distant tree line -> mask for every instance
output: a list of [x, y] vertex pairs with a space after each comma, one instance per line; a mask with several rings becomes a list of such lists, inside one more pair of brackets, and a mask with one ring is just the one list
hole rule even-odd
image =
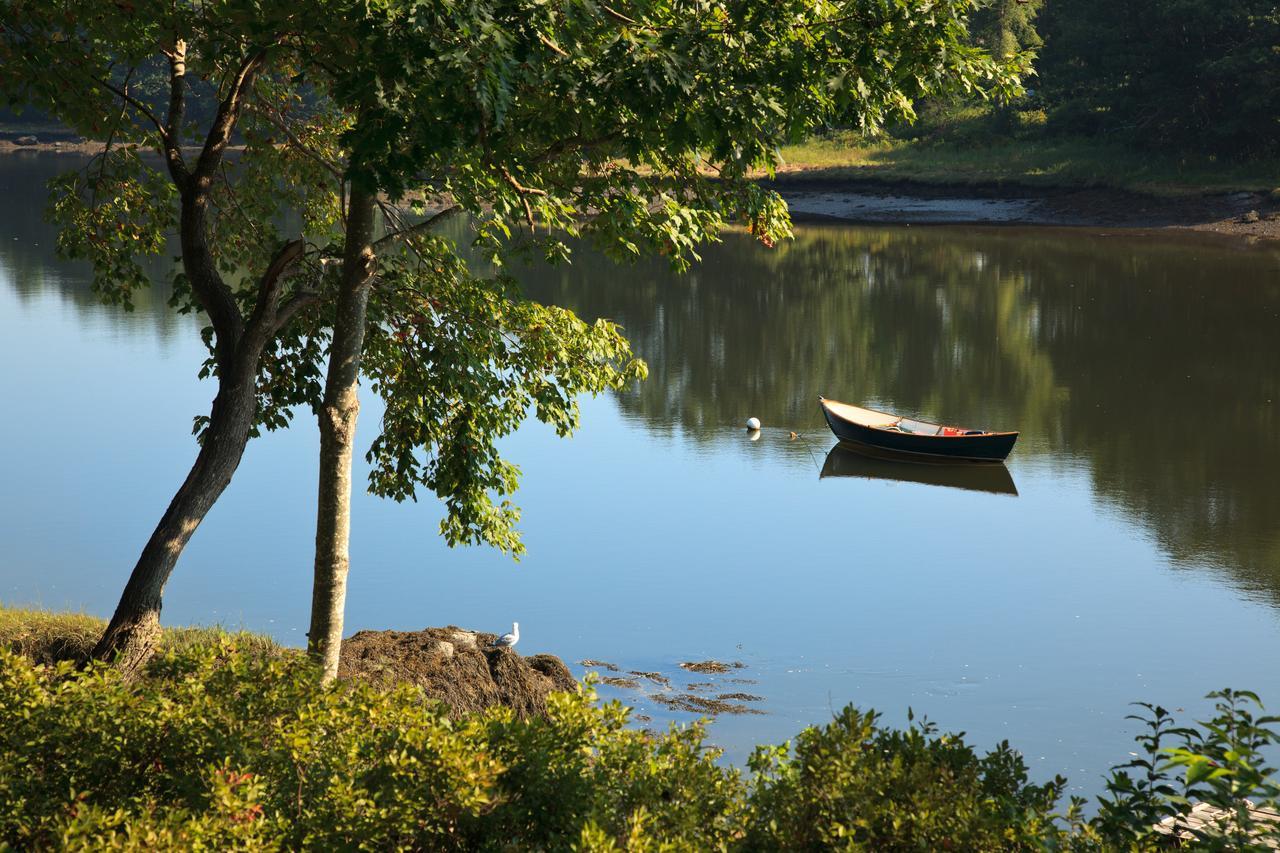
[[1006, 58], [1019, 51], [1035, 51], [1038, 81], [1032, 81], [1025, 108], [1046, 111], [1046, 131], [1051, 134], [1105, 136], [1136, 147], [1238, 155], [1267, 155], [1280, 151], [1280, 5], [1272, 0], [993, 0], [971, 16], [970, 34], [976, 43]]

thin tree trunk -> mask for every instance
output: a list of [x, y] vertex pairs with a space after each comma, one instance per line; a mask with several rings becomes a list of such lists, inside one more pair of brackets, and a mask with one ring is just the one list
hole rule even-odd
[[[267, 344], [275, 332], [282, 280], [303, 252], [304, 242], [297, 240], [281, 248], [269, 264], [260, 282], [258, 303], [247, 328], [226, 287], [205, 287], [219, 297], [206, 300], [206, 308], [218, 331], [213, 352], [218, 364], [218, 391], [211, 408], [209, 422], [195, 463], [141, 552], [109, 625], [91, 655], [95, 658], [112, 661], [127, 674], [136, 671], [150, 658], [160, 634], [159, 621], [163, 590], [185, 546], [230, 481], [241, 460], [255, 420], [257, 408], [256, 386], [258, 366]], [[221, 283], [206, 241], [206, 199], [199, 188], [184, 195], [180, 231], [184, 268], [189, 278]]]
[[267, 344], [283, 323], [314, 295], [299, 295], [281, 312], [282, 281], [306, 249], [301, 238], [283, 246], [270, 261], [259, 284], [258, 299], [247, 323], [231, 290], [220, 276], [209, 242], [207, 219], [210, 189], [240, 113], [244, 93], [266, 58], [262, 49], [242, 58], [215, 115], [194, 169], [188, 168], [180, 152], [186, 69], [186, 43], [178, 40], [170, 53], [170, 106], [162, 136], [166, 162], [181, 199], [179, 233], [184, 271], [195, 296], [215, 332], [214, 356], [218, 369], [218, 389], [197, 459], [141, 553], [107, 629], [92, 652], [95, 658], [112, 660], [128, 674], [140, 668], [150, 656], [160, 635], [159, 621], [163, 589], [189, 539], [229, 483], [242, 458], [257, 413], [257, 371]]
[[159, 621], [163, 589], [188, 541], [231, 479], [242, 457], [254, 419], [256, 404], [254, 379], [258, 353], [239, 354], [234, 377], [224, 378], [212, 407], [208, 427], [195, 463], [146, 544], [134, 568], [111, 621], [92, 654], [96, 658], [114, 661], [117, 667], [130, 674], [138, 670], [152, 654], [160, 633]]
[[338, 299], [323, 405], [318, 415], [320, 438], [318, 501], [312, 611], [308, 636], [310, 653], [321, 665], [325, 682], [336, 678], [342, 639], [349, 558], [351, 476], [354, 442], [359, 409], [358, 382], [370, 287], [376, 263], [373, 247], [376, 199], [373, 194], [353, 187], [348, 213], [341, 288]]

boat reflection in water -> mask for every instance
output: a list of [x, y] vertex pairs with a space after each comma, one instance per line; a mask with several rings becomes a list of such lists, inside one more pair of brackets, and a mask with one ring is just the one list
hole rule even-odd
[[1012, 476], [1004, 464], [962, 465], [902, 461], [901, 457], [890, 458], [873, 455], [837, 443], [828, 453], [819, 477], [855, 477], [878, 480], [886, 480], [933, 485], [976, 491], [1017, 496], [1018, 492]]

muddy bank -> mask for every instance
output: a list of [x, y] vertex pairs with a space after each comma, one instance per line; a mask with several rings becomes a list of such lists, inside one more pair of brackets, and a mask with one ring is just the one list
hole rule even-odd
[[[50, 139], [46, 137], [12, 135], [8, 138], [0, 138], [0, 154], [47, 153], [97, 154], [103, 147], [102, 142], [83, 141], [77, 138], [66, 138]], [[30, 143], [29, 139], [38, 140]]]
[[1190, 230], [1262, 239], [1280, 239], [1280, 193], [1244, 192], [1155, 196], [1108, 188], [1062, 188], [1009, 185], [941, 185], [824, 178], [817, 176], [783, 175], [767, 184], [784, 195], [796, 221], [839, 221], [872, 224], [961, 224], [1087, 226], [1125, 229]]
[[427, 696], [444, 702], [454, 714], [473, 712], [497, 705], [512, 707], [523, 717], [546, 713], [546, 698], [549, 693], [575, 690], [576, 682], [566, 665], [557, 656], [542, 654], [524, 657], [514, 650], [490, 648], [497, 635], [449, 626], [410, 632], [390, 631], [361, 631], [343, 642], [339, 665], [339, 678], [358, 680], [383, 688], [406, 683], [421, 688]]

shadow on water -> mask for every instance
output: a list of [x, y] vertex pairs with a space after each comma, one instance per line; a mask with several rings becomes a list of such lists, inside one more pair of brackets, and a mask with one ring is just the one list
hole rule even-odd
[[920, 463], [883, 458], [863, 453], [836, 443], [828, 453], [819, 475], [821, 479], [847, 477], [938, 486], [974, 491], [1017, 496], [1018, 492], [1011, 474], [1003, 464], [966, 465]]

